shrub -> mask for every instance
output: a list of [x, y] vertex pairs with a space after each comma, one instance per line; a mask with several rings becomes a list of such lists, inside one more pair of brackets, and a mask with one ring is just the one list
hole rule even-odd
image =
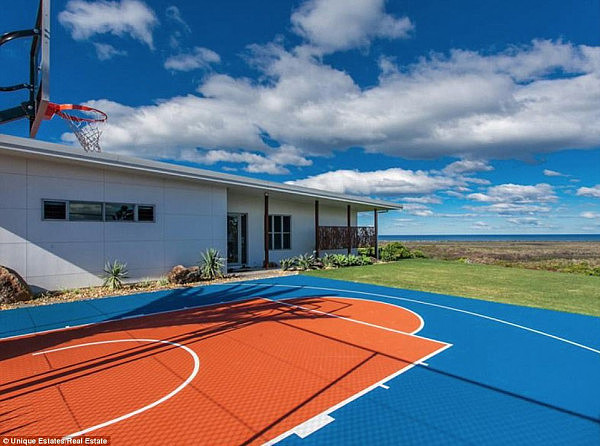
[[410, 258], [415, 258], [412, 252], [407, 248], [399, 242], [393, 242], [387, 244], [381, 248], [380, 255], [381, 260], [386, 261], [393, 261]]
[[165, 286], [169, 284], [169, 281], [167, 277], [163, 276], [157, 280], [157, 285], [160, 286]]
[[360, 265], [364, 266], [365, 265], [371, 265], [373, 264], [373, 260], [372, 257], [368, 256], [361, 256], [360, 259]]
[[333, 255], [326, 253], [321, 259], [322, 264], [324, 268], [334, 268], [338, 267], [337, 263], [336, 263]]
[[375, 248], [371, 246], [371, 247], [358, 248], [357, 251], [360, 256], [369, 256], [374, 257], [375, 255]]
[[362, 257], [357, 256], [352, 254], [349, 254], [346, 256], [347, 260], [347, 265], [350, 266], [359, 266], [363, 264], [362, 261]]
[[149, 278], [145, 278], [136, 283], [136, 285], [140, 287], [147, 288], [155, 284], [155, 281], [153, 279]]
[[298, 269], [302, 271], [318, 269], [318, 263], [316, 258], [314, 254], [304, 254], [296, 257], [296, 265]]
[[423, 251], [419, 250], [412, 250], [413, 258], [427, 258], [427, 257]]
[[347, 255], [343, 254], [325, 254], [321, 260], [323, 267], [328, 268], [335, 268], [353, 266], [372, 265], [373, 261], [371, 257], [364, 255], [359, 256], [352, 254]]
[[124, 279], [128, 278], [127, 264], [121, 262], [115, 259], [112, 264], [108, 260], [106, 263], [104, 269], [104, 273], [105, 271], [103, 286], [113, 290], [122, 288]]
[[344, 267], [348, 266], [348, 259], [346, 255], [342, 254], [334, 254], [332, 255], [335, 266], [340, 267]]
[[281, 269], [285, 271], [292, 270], [298, 265], [296, 265], [297, 261], [297, 258], [293, 257], [289, 258], [285, 258], [280, 261], [280, 263]]
[[221, 256], [219, 251], [213, 248], [210, 248], [201, 254], [201, 259], [199, 265], [201, 275], [203, 279], [212, 280], [218, 278], [223, 277], [224, 258]]

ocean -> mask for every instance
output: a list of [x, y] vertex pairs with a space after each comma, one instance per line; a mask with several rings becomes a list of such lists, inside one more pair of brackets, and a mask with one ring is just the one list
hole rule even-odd
[[585, 242], [600, 242], [600, 234], [503, 234], [499, 235], [483, 234], [464, 234], [442, 235], [385, 235], [379, 234], [378, 239], [382, 241], [474, 241], [546, 241], [562, 241]]

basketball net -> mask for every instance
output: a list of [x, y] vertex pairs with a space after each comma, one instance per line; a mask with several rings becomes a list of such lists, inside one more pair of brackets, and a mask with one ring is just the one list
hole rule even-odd
[[108, 116], [102, 111], [87, 106], [71, 104], [59, 104], [49, 103], [46, 115], [46, 119], [51, 119], [55, 114], [67, 123], [75, 135], [81, 146], [87, 152], [101, 152], [100, 138]]

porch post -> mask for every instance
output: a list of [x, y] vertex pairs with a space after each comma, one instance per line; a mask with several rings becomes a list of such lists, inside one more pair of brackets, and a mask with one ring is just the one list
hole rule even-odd
[[265, 193], [264, 198], [264, 268], [267, 269], [269, 268], [269, 197], [268, 193]]
[[347, 204], [347, 241], [348, 249], [347, 247], [348, 254], [351, 254], [352, 245], [351, 224], [351, 206]]
[[314, 213], [315, 221], [315, 249], [316, 257], [319, 258], [320, 254], [320, 249], [319, 251], [320, 245], [319, 223], [319, 200], [315, 200], [315, 209]]
[[377, 209], [373, 209], [374, 215], [374, 226], [375, 238], [374, 245], [375, 253], [375, 257], [378, 261], [379, 257], [378, 246], [378, 214]]

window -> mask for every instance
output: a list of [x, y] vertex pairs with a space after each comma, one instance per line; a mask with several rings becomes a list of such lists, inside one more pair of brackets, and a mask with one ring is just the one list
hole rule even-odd
[[43, 219], [48, 220], [66, 220], [66, 205], [67, 203], [63, 201], [43, 201]]
[[105, 221], [134, 221], [134, 208], [135, 208], [133, 204], [113, 203], [106, 203], [105, 216]]
[[141, 205], [122, 203], [110, 203], [79, 201], [55, 200], [42, 200], [42, 219], [47, 220], [78, 221], [124, 221], [155, 222], [155, 205]]
[[274, 250], [284, 250], [291, 249], [291, 216], [273, 215], [269, 215], [269, 249]]
[[80, 202], [71, 201], [69, 204], [69, 221], [103, 221], [102, 203], [92, 202]]
[[138, 205], [137, 208], [137, 215], [138, 213], [137, 221], [144, 222], [154, 222], [154, 206], [146, 205]]

